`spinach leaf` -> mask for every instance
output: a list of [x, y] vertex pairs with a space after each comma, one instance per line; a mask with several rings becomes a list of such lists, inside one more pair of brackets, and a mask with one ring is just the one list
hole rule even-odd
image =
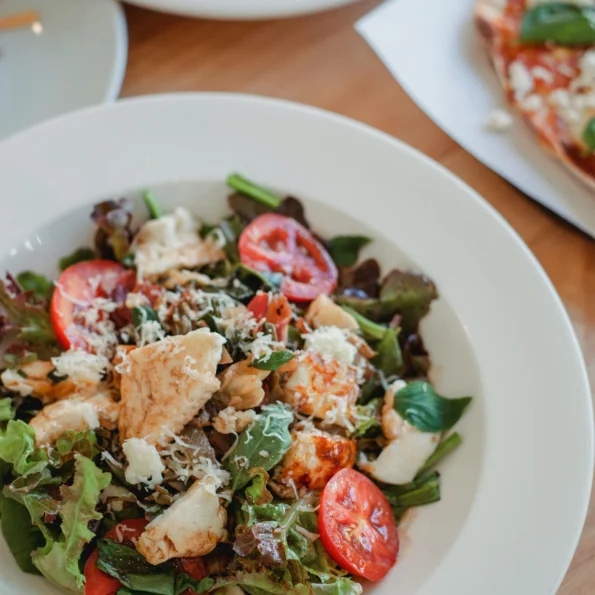
[[429, 383], [422, 381], [414, 381], [395, 393], [394, 407], [398, 414], [409, 423], [423, 432], [441, 432], [449, 429], [457, 423], [471, 401], [472, 397], [463, 397], [455, 399], [448, 399], [438, 395], [434, 389]]
[[259, 358], [252, 361], [251, 366], [258, 369], [274, 371], [280, 368], [280, 367], [294, 358], [295, 354], [289, 351], [283, 351], [275, 351], [266, 356], [262, 356]]
[[328, 246], [331, 257], [337, 266], [342, 266], [349, 267], [355, 265], [359, 257], [359, 253], [361, 249], [372, 241], [369, 237], [358, 235], [353, 236], [335, 236], [328, 242]]
[[595, 152], [595, 118], [591, 118], [584, 129], [582, 137], [583, 141], [588, 148], [590, 152]]
[[162, 215], [162, 211], [160, 206], [152, 192], [146, 190], [142, 192], [142, 198], [149, 213], [150, 219], [159, 219]]
[[45, 539], [37, 527], [33, 526], [27, 508], [15, 501], [0, 494], [0, 502], [1, 528], [8, 547], [22, 572], [33, 574], [40, 574], [32, 560], [31, 553], [45, 544]]
[[575, 46], [590, 45], [595, 43], [595, 8], [588, 6], [578, 6], [574, 4], [558, 2], [552, 2], [538, 5], [528, 10], [524, 15], [521, 25], [520, 40], [525, 43], [554, 43], [566, 46]]
[[15, 411], [12, 405], [12, 399], [8, 397], [0, 399], [0, 421], [8, 421], [14, 419]]
[[281, 204], [282, 198], [276, 194], [256, 184], [236, 173], [228, 175], [227, 181], [227, 185], [237, 191], [249, 197], [255, 201], [271, 209], [276, 209]]
[[151, 321], [160, 322], [157, 312], [151, 308], [143, 306], [137, 306], [132, 309], [132, 321], [134, 326], [137, 331], [139, 331], [144, 323]]
[[[271, 404], [263, 407], [260, 414], [254, 423], [240, 434], [238, 441], [226, 460], [226, 467], [231, 476], [230, 487], [234, 492], [246, 485], [251, 479], [249, 471], [256, 468], [263, 468], [266, 472], [279, 463], [292, 442], [291, 436], [288, 429], [293, 420], [293, 411], [283, 404]], [[263, 456], [263, 451], [268, 456]]]
[[192, 592], [199, 595], [208, 592], [213, 586], [215, 582], [213, 578], [207, 577], [199, 581], [192, 578], [188, 575], [184, 573], [176, 574], [175, 579], [174, 595], [179, 595], [188, 589]]
[[224, 249], [229, 260], [232, 262], [236, 263], [240, 261], [240, 257], [237, 244], [244, 227], [238, 215], [234, 215], [223, 219], [220, 221], [220, 228], [226, 241]]
[[283, 277], [282, 273], [267, 272], [257, 271], [243, 264], [238, 264], [234, 269], [232, 277], [238, 280], [249, 288], [255, 293], [259, 290], [270, 291], [279, 291]]
[[384, 333], [383, 337], [376, 347], [377, 355], [371, 361], [374, 366], [383, 372], [385, 376], [397, 375], [401, 373], [404, 365], [401, 349], [398, 341], [399, 329], [387, 328]]
[[28, 271], [23, 271], [17, 275], [16, 280], [20, 287], [26, 292], [31, 292], [34, 298], [48, 300], [50, 299], [54, 289], [54, 284], [44, 276]]
[[82, 247], [77, 249], [70, 254], [60, 259], [59, 263], [59, 267], [60, 271], [64, 271], [67, 268], [73, 265], [78, 263], [95, 259], [96, 257], [94, 250], [86, 247]]

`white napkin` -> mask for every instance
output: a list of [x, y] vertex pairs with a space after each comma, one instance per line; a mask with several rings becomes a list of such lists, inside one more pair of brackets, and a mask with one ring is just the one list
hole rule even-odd
[[513, 126], [505, 132], [492, 132], [486, 129], [486, 120], [495, 108], [506, 108], [504, 95], [473, 24], [473, 11], [476, 0], [392, 0], [377, 8], [356, 23], [356, 29], [364, 37], [400, 84], [418, 104], [446, 133], [483, 163], [528, 195], [595, 238], [595, 193], [547, 154], [519, 117], [515, 117]]

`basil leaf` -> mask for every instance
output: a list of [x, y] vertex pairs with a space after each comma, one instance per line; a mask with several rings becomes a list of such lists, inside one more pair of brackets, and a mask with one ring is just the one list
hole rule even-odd
[[142, 196], [143, 200], [148, 211], [151, 219], [159, 219], [162, 215], [162, 211], [160, 206], [152, 192], [148, 191], [143, 191]]
[[59, 262], [59, 267], [60, 271], [64, 271], [67, 268], [75, 264], [86, 261], [96, 259], [95, 253], [92, 249], [84, 247], [76, 249], [73, 253], [62, 258]]
[[471, 401], [472, 397], [465, 397], [454, 399], [448, 399], [438, 395], [434, 389], [429, 383], [422, 381], [416, 381], [410, 383], [395, 394], [394, 407], [397, 412], [403, 419], [423, 432], [440, 432], [452, 428], [459, 420]]
[[591, 152], [595, 152], [595, 118], [591, 118], [587, 124], [583, 132], [582, 139], [585, 144]]
[[387, 328], [382, 339], [376, 347], [377, 355], [371, 361], [374, 366], [383, 372], [385, 376], [397, 375], [402, 371], [403, 365], [403, 358], [400, 346], [398, 340], [399, 329]]
[[156, 311], [148, 307], [142, 306], [137, 306], [132, 309], [132, 321], [134, 326], [137, 331], [139, 331], [143, 324], [149, 321], [153, 321], [160, 322]]
[[372, 241], [369, 237], [358, 235], [353, 236], [336, 236], [329, 241], [328, 248], [331, 256], [336, 265], [348, 267], [355, 265], [359, 257], [359, 253], [361, 249]]
[[536, 6], [526, 12], [521, 23], [520, 40], [525, 43], [544, 43], [549, 42], [567, 46], [575, 46], [590, 45], [595, 43], [595, 8], [587, 6], [579, 6], [567, 3], [544, 3]]
[[267, 356], [262, 356], [251, 363], [251, 367], [263, 370], [275, 371], [295, 357], [295, 354], [289, 351], [275, 351]]
[[293, 420], [293, 413], [291, 409], [281, 404], [265, 405], [254, 423], [240, 434], [238, 441], [226, 460], [226, 467], [231, 475], [231, 489], [235, 491], [245, 486], [251, 480], [250, 469], [261, 468], [267, 471], [277, 465], [291, 445], [292, 439], [288, 429]]
[[16, 280], [22, 289], [27, 292], [32, 292], [33, 296], [36, 298], [49, 300], [50, 299], [54, 289], [54, 284], [44, 276], [29, 271], [25, 271], [16, 276]]

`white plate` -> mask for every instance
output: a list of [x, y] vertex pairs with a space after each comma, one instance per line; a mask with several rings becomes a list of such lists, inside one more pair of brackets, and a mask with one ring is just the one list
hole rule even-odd
[[125, 71], [127, 50], [127, 36], [125, 19], [120, 5], [114, 0], [0, 0], [0, 18], [33, 9], [39, 13], [42, 30], [37, 34], [28, 28], [0, 32], [0, 138], [46, 119], [74, 110], [115, 99], [118, 95]]
[[282, 18], [318, 12], [338, 7], [356, 2], [358, 0], [125, 0], [129, 3], [164, 12], [202, 18], [244, 20]]
[[586, 232], [595, 237], [595, 194], [546, 153], [521, 119], [517, 116], [514, 128], [505, 133], [489, 132], [484, 127], [486, 119], [494, 108], [505, 106], [504, 94], [475, 30], [472, 13], [477, 0], [396, 0], [383, 5], [359, 21], [356, 26], [402, 86], [426, 113], [451, 137], [482, 162], [531, 197]]
[[[449, 395], [474, 394], [475, 401], [458, 428], [464, 437], [464, 446], [443, 465], [443, 501], [422, 509], [403, 539], [401, 560], [386, 579], [370, 589], [377, 595], [511, 595], [548, 595], [556, 590], [572, 558], [586, 513], [593, 470], [593, 424], [589, 388], [579, 348], [563, 306], [542, 269], [514, 231], [478, 195], [437, 164], [394, 139], [365, 126], [327, 112], [270, 99], [219, 94], [149, 97], [84, 111], [45, 124], [0, 144], [0, 194], [12, 221], [0, 233], [0, 269], [32, 268], [53, 273], [58, 257], [89, 241], [92, 228], [87, 216], [94, 201], [150, 187], [167, 208], [183, 203], [210, 221], [226, 211], [224, 177], [236, 170], [258, 181], [304, 198], [317, 231], [327, 235], [363, 231], [377, 238], [370, 250], [386, 266], [417, 267], [435, 279], [442, 294], [422, 328], [434, 360], [433, 375], [439, 389]], [[5, 595], [55, 592], [39, 578], [21, 575], [2, 542], [0, 546], [0, 592]]]

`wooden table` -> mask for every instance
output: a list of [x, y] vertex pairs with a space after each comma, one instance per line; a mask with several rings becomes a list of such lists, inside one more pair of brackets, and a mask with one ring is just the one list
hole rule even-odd
[[[181, 91], [226, 91], [254, 93], [297, 101], [334, 111], [369, 124], [401, 139], [439, 161], [483, 195], [513, 226], [535, 254], [552, 280], [567, 307], [587, 359], [591, 382], [595, 377], [595, 242], [526, 197], [467, 153], [429, 120], [398, 85], [353, 27], [355, 21], [378, 4], [380, 0], [366, 0], [338, 11], [289, 20], [251, 23], [202, 21], [159, 14], [131, 7], [126, 8], [130, 40], [128, 68], [121, 96]], [[581, 544], [559, 594], [586, 595], [595, 592], [595, 501], [594, 497]]]

